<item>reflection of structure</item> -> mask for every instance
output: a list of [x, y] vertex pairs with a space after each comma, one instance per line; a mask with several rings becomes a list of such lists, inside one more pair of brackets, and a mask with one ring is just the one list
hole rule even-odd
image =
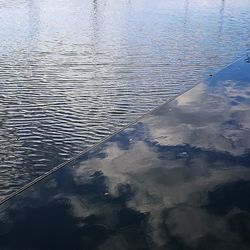
[[189, 6], [189, 0], [185, 0], [185, 5], [184, 10], [185, 8], [184, 15], [184, 33], [186, 31], [186, 27], [188, 14]]
[[188, 43], [187, 38], [188, 40], [188, 33], [187, 29], [188, 19], [189, 3], [189, 0], [185, 0], [184, 7], [184, 12], [183, 29], [183, 33], [182, 42], [181, 53], [180, 57], [182, 61], [183, 57], [184, 59], [186, 55], [186, 50], [187, 46], [186, 46]]
[[222, 0], [221, 5], [219, 12], [219, 28], [218, 33], [219, 43], [221, 40], [221, 36], [223, 32], [224, 15], [225, 5], [225, 0]]
[[94, 68], [93, 71], [93, 78], [96, 79], [97, 77], [97, 71], [98, 71], [97, 67], [98, 61], [97, 57], [98, 51], [98, 44], [99, 40], [98, 35], [99, 31], [98, 33], [99, 28], [98, 23], [98, 2], [97, 0], [93, 0], [92, 21], [93, 19], [92, 25], [93, 29], [92, 36], [92, 45], [91, 43], [92, 49], [92, 64]]
[[96, 37], [97, 39], [98, 23], [98, 4], [97, 0], [93, 0], [93, 13], [92, 11], [93, 15], [93, 34], [94, 42], [98, 42], [97, 41]]
[[28, 0], [28, 24], [29, 30], [28, 37], [29, 45], [29, 49], [32, 50], [37, 43], [37, 41], [36, 41], [39, 34], [40, 22], [40, 10], [38, 6], [39, 2], [40, 1]]

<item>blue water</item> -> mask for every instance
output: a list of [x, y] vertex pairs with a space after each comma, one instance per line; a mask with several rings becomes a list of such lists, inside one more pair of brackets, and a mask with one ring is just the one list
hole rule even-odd
[[4, 197], [40, 175], [104, 138], [135, 119], [147, 111], [182, 92], [239, 57], [248, 53], [250, 46], [250, 0], [93, 0], [0, 0], [0, 155], [0, 198]]

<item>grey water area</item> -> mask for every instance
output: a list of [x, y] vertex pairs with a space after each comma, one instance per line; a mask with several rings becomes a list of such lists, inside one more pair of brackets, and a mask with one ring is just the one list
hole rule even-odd
[[213, 74], [230, 62], [248, 53], [250, 46], [250, 0], [87, 0], [0, 0], [0, 199], [4, 198], [36, 178], [98, 142], [155, 107], [178, 95], [198, 82], [202, 82], [209, 74]]
[[135, 250], [212, 250], [248, 250], [250, 246], [250, 202], [249, 198], [250, 192], [250, 57], [244, 57], [170, 102], [164, 104], [133, 124], [94, 147], [88, 152], [24, 191], [0, 204], [0, 248], [11, 250], [51, 250], [71, 249], [106, 250], [128, 249]]

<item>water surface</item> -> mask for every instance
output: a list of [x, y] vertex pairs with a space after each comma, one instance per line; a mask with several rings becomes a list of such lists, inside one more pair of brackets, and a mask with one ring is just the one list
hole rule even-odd
[[95, 147], [77, 159], [36, 184], [1, 204], [0, 209], [0, 248], [11, 250], [38, 250], [49, 249], [57, 250], [66, 249], [115, 250], [120, 249], [143, 250], [250, 250], [250, 218], [250, 78], [250, 60], [242, 59], [171, 102], [160, 107], [139, 121]]
[[178, 94], [245, 53], [250, 46], [250, 0], [118, 0], [10, 0], [0, 0], [0, 169], [0, 197], [4, 197], [40, 175], [92, 145], [154, 107]]

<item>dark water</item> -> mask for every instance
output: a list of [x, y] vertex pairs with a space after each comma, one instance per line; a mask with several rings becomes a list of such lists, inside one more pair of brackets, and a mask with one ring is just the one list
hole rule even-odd
[[0, 0], [0, 169], [0, 196], [4, 197], [55, 166], [97, 142], [150, 109], [183, 91], [243, 54], [250, 48], [250, 0], [242, 0], [115, 0]]

